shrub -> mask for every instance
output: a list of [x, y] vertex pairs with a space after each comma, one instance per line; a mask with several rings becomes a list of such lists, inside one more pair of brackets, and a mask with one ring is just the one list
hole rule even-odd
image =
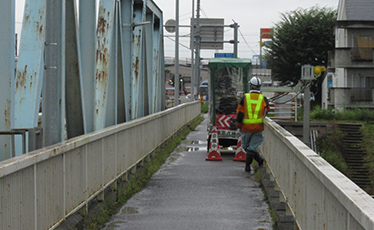
[[320, 133], [317, 140], [317, 148], [323, 158], [339, 171], [348, 176], [347, 169], [347, 165], [344, 159], [343, 154], [344, 149], [343, 147], [343, 143], [344, 133], [342, 133], [334, 123], [332, 131], [328, 132], [320, 132]]

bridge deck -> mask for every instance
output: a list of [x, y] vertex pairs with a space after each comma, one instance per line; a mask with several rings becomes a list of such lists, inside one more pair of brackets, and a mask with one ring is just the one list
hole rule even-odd
[[206, 128], [207, 120], [205, 119], [195, 130], [190, 133], [186, 139], [171, 155], [158, 172], [154, 174], [146, 188], [134, 196], [124, 205], [119, 213], [106, 225], [106, 229], [150, 229], [154, 230], [161, 229], [260, 229], [272, 229], [272, 223], [267, 204], [264, 200], [264, 194], [258, 182], [254, 180], [254, 175], [244, 171], [244, 162], [233, 161], [234, 154], [222, 153], [223, 161], [206, 161], [207, 154], [206, 149]]

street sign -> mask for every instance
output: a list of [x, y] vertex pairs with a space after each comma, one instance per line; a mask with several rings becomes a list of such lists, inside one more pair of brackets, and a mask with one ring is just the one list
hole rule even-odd
[[165, 24], [165, 28], [169, 33], [173, 33], [175, 32], [175, 28], [176, 22], [174, 19], [169, 19]]
[[[224, 33], [224, 19], [210, 18], [201, 18], [199, 19], [200, 29], [200, 49], [211, 49], [221, 50], [223, 49]], [[191, 18], [191, 35], [192, 33], [192, 29], [194, 29], [194, 34], [197, 35], [196, 27], [197, 21], [196, 17], [193, 21]], [[196, 39], [192, 38], [190, 40], [190, 47], [195, 47], [191, 45], [195, 40]]]
[[214, 56], [216, 58], [234, 58], [234, 53], [215, 53]]

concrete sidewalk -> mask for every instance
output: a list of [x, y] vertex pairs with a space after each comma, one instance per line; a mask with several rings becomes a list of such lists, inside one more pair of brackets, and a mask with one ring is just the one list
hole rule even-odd
[[187, 137], [170, 156], [160, 170], [154, 174], [145, 189], [133, 196], [107, 224], [104, 229], [159, 230], [193, 230], [197, 229], [212, 230], [223, 229], [227, 230], [256, 229], [272, 229], [272, 223], [267, 204], [264, 200], [264, 194], [258, 182], [254, 180], [254, 175], [244, 171], [245, 162], [233, 161], [234, 153], [222, 153], [223, 161], [206, 161], [207, 153], [206, 131], [207, 118], [200, 125], [196, 127], [196, 131], [192, 131]]

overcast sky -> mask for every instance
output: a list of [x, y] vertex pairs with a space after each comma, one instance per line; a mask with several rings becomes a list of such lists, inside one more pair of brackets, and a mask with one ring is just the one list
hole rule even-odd
[[[200, 15], [201, 18], [224, 18], [225, 25], [231, 25], [235, 20], [239, 25], [239, 42], [238, 51], [239, 57], [246, 58], [250, 58], [254, 55], [258, 55], [260, 51], [259, 40], [260, 32], [260, 28], [271, 28], [281, 20], [281, 13], [288, 12], [300, 8], [308, 8], [318, 5], [321, 7], [332, 7], [337, 9], [339, 0], [247, 0], [200, 0], [200, 6], [201, 10]], [[197, 0], [183, 0], [179, 0], [179, 21], [180, 25], [188, 25], [192, 16], [192, 1], [195, 3], [195, 16]], [[153, 0], [156, 5], [163, 11], [164, 23], [170, 19], [175, 19], [176, 11], [175, 6], [177, 0]], [[189, 37], [182, 37], [189, 34], [189, 28], [183, 27], [180, 30], [180, 37], [179, 58], [191, 58], [191, 51], [188, 49], [189, 45]], [[174, 33], [170, 33], [164, 30], [165, 56], [174, 57], [175, 53]], [[201, 58], [209, 58], [214, 57], [215, 52], [233, 53], [233, 44], [224, 43], [224, 50], [201, 50]], [[25, 0], [16, 0], [17, 13], [16, 14], [16, 32], [20, 31], [21, 26], [23, 6]], [[224, 41], [233, 40], [233, 29], [226, 27], [224, 29]]]
[[[281, 13], [291, 11], [299, 8], [309, 8], [318, 5], [321, 7], [332, 7], [337, 9], [339, 0], [249, 0], [200, 0], [201, 18], [224, 18], [225, 25], [233, 24], [233, 20], [239, 24], [239, 37], [238, 56], [244, 58], [249, 58], [253, 55], [259, 54], [260, 50], [259, 42], [260, 38], [260, 28], [271, 28], [281, 20]], [[179, 0], [179, 21], [180, 25], [188, 25], [192, 16], [192, 0]], [[170, 19], [175, 19], [175, 11], [176, 0], [153, 0], [163, 12], [164, 23]], [[176, 39], [166, 37], [175, 35], [164, 30], [165, 52], [165, 56], [175, 57], [175, 44], [171, 39]], [[191, 51], [180, 45], [180, 58], [191, 58]], [[201, 57], [206, 58], [214, 57], [215, 50], [201, 50]], [[233, 39], [233, 29], [225, 27], [224, 32], [225, 34], [224, 39], [229, 40]], [[225, 43], [224, 50], [218, 50], [218, 52], [233, 52], [233, 45]], [[189, 38], [185, 38], [181, 37], [179, 42], [186, 46], [189, 46]], [[189, 29], [180, 28], [180, 36], [189, 34]], [[197, 0], [194, 0], [195, 4], [195, 13], [196, 9]]]

